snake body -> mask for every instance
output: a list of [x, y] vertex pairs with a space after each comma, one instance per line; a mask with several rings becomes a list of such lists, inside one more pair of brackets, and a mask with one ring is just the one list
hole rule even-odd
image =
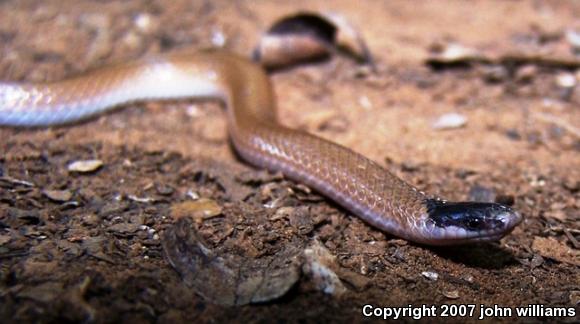
[[278, 123], [273, 92], [268, 76], [260, 66], [234, 54], [217, 51], [201, 51], [193, 53], [170, 54], [102, 68], [60, 81], [44, 83], [0, 83], [0, 125], [27, 127], [68, 123], [83, 119], [122, 104], [137, 100], [196, 97], [221, 99], [227, 107], [228, 131], [234, 147], [243, 159], [256, 166], [283, 173], [290, 178], [306, 184], [333, 200], [372, 225], [388, 233], [419, 243], [435, 245], [444, 245], [497, 240], [511, 231], [521, 220], [521, 215], [510, 208], [496, 203], [452, 202], [431, 198], [386, 170], [378, 164], [347, 148], [307, 133], [287, 128]]

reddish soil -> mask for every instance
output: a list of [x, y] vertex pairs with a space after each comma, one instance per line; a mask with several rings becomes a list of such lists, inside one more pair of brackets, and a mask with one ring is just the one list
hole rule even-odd
[[[519, 49], [549, 54], [552, 48], [565, 48], [565, 55], [578, 59], [567, 44], [566, 31], [580, 28], [580, 3], [569, 1], [444, 1], [422, 3], [403, 1], [260, 1], [0, 1], [0, 79], [20, 81], [55, 80], [102, 65], [185, 48], [204, 48], [218, 45], [248, 56], [263, 31], [280, 17], [303, 9], [340, 12], [359, 28], [376, 60], [378, 73], [374, 75], [345, 57], [336, 56], [325, 62], [293, 68], [272, 75], [282, 122], [340, 143], [376, 161], [422, 190], [453, 200], [481, 199], [509, 203], [526, 217], [523, 223], [500, 242], [473, 246], [433, 248], [412, 244], [375, 230], [342, 208], [298, 183], [250, 167], [231, 153], [221, 106], [214, 102], [186, 101], [136, 103], [80, 124], [46, 129], [0, 128], [0, 316], [5, 322], [299, 322], [363, 322], [362, 305], [381, 307], [436, 305], [440, 316], [444, 304], [475, 304], [477, 317], [481, 306], [517, 307], [541, 304], [544, 310], [564, 309], [576, 316], [488, 317], [486, 321], [577, 322], [580, 303], [580, 69], [539, 63], [426, 65], [430, 47], [452, 41], [494, 55]], [[337, 277], [334, 293], [324, 292], [312, 271], [307, 251], [315, 247], [326, 253], [326, 264]], [[454, 111], [468, 120], [462, 128], [435, 131], [431, 125], [439, 116]], [[80, 173], [66, 169], [72, 161], [98, 159], [104, 164], [94, 172]], [[254, 277], [276, 289], [239, 292]], [[566, 88], [557, 84], [562, 75], [576, 77], [576, 87]], [[176, 256], [189, 256], [174, 268]], [[455, 317], [461, 321], [475, 321], [475, 317]]]

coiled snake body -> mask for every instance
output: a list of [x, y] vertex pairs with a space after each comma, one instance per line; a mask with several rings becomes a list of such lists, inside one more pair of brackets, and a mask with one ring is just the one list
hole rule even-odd
[[377, 228], [405, 239], [425, 244], [444, 245], [496, 240], [510, 232], [521, 220], [521, 216], [510, 208], [496, 203], [450, 202], [430, 198], [372, 161], [344, 147], [304, 132], [286, 128], [278, 123], [273, 92], [267, 75], [260, 66], [236, 55], [218, 51], [202, 51], [194, 53], [172, 54], [103, 68], [61, 81], [45, 83], [0, 83], [0, 125], [27, 127], [68, 123], [88, 117], [124, 103], [137, 100], [194, 97], [210, 97], [222, 99], [227, 106], [228, 128], [233, 145], [243, 159], [257, 166], [284, 173], [287, 177], [305, 183], [346, 208]]

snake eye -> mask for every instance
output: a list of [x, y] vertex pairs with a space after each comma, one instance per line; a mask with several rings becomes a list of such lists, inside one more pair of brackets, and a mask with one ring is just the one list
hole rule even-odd
[[480, 228], [483, 222], [482, 221], [480, 218], [470, 218], [466, 223], [466, 227], [471, 230], [476, 230]]

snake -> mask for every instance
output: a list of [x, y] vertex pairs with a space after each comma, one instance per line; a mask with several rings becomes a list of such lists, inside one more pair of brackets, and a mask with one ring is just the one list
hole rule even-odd
[[387, 170], [379, 164], [348, 148], [304, 131], [288, 128], [278, 121], [275, 94], [268, 74], [260, 64], [225, 50], [197, 50], [184, 53], [169, 53], [101, 67], [56, 81], [36, 82], [0, 82], [0, 125], [7, 127], [33, 128], [73, 123], [131, 102], [147, 100], [193, 98], [221, 100], [226, 108], [228, 134], [233, 147], [241, 158], [256, 167], [282, 173], [285, 177], [306, 185], [325, 196], [371, 225], [391, 235], [423, 245], [450, 245], [497, 241], [512, 231], [522, 220], [520, 213], [505, 205], [493, 202], [452, 202], [424, 193]]

